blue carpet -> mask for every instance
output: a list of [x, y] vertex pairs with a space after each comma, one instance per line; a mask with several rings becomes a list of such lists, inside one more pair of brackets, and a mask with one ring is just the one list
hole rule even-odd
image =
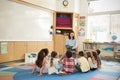
[[[114, 68], [119, 68], [120, 65], [120, 63], [110, 62], [105, 61], [103, 62], [102, 62], [104, 66], [102, 67], [106, 69], [106, 70], [98, 70], [87, 72], [88, 73], [77, 72], [73, 74], [64, 75], [64, 76], [59, 75], [55, 74], [53, 75], [43, 74], [43, 76], [38, 76], [38, 74], [36, 71], [34, 74], [30, 74], [31, 70], [32, 69], [26, 70], [18, 68], [11, 68], [3, 71], [13, 72], [15, 72], [17, 73], [13, 76], [14, 80], [89, 80], [95, 76], [101, 74], [102, 75], [106, 75], [115, 77], [119, 78], [119, 79], [116, 80], [120, 80], [120, 76], [120, 71], [115, 72], [107, 71], [107, 68], [110, 69], [108, 68], [115, 70], [117, 70]], [[0, 66], [0, 68], [7, 67], [5, 66]], [[113, 67], [113, 66], [117, 66], [118, 67]], [[119, 70], [120, 70], [120, 69], [117, 69]]]
[[0, 64], [0, 68], [4, 68], [9, 66], [1, 65]]
[[14, 80], [89, 80], [89, 79], [97, 74], [103, 74], [112, 76], [119, 77], [120, 76], [120, 72], [118, 73], [114, 72], [116, 73], [110, 72], [105, 72], [97, 70], [95, 71], [91, 71], [87, 73], [83, 73], [79, 72], [72, 74], [70, 74], [62, 76], [54, 74], [54, 75], [43, 74], [43, 76], [38, 76], [38, 73], [30, 74], [28, 74], [32, 71], [30, 70], [26, 70], [19, 72], [16, 74], [15, 73]]
[[10, 69], [4, 70], [2, 71], [14, 72], [24, 72], [25, 70], [18, 68], [12, 68]]

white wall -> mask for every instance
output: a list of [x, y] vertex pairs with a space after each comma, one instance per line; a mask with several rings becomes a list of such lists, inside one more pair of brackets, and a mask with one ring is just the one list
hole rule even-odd
[[87, 0], [80, 0], [80, 15], [83, 16], [87, 16], [88, 14], [88, 4]]
[[56, 0], [20, 0], [23, 1], [28, 2], [39, 6], [53, 10], [56, 10]]
[[56, 0], [56, 11], [65, 12], [74, 12], [75, 1], [73, 0], [67, 0], [69, 3], [67, 7], [64, 7], [63, 5], [63, 1], [65, 0]]
[[100, 0], [98, 1], [94, 1], [90, 2], [90, 5], [89, 5], [92, 10], [93, 14], [95, 12], [100, 12], [111, 11], [115, 11], [120, 10], [120, 0]]
[[[76, 12], [74, 13], [84, 14], [85, 12], [86, 10], [81, 11], [83, 7], [83, 9], [86, 9], [86, 4], [84, 3], [88, 0], [67, 0], [69, 3], [67, 7], [64, 7], [63, 5], [63, 1], [65, 0], [56, 0], [56, 11], [65, 12]], [[84, 12], [83, 12], [83, 11], [84, 11]], [[81, 12], [82, 12], [82, 13], [81, 13]]]
[[80, 10], [81, 0], [74, 0], [75, 2], [74, 11], [75, 13], [79, 13], [80, 15]]
[[[87, 23], [88, 9], [88, 5], [87, 0], [80, 0], [80, 16], [85, 16], [85, 26], [83, 27], [80, 26], [79, 28], [84, 28], [85, 30], [85, 34], [86, 36], [86, 31]], [[78, 36], [78, 47], [79, 51], [82, 50], [83, 50], [83, 43], [85, 39], [85, 36]]]

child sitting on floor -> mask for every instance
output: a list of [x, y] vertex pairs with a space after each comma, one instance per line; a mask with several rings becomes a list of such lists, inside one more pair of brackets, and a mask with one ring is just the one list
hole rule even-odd
[[97, 68], [97, 61], [95, 59], [95, 57], [94, 57], [92, 52], [87, 51], [86, 53], [87, 55], [87, 59], [89, 63], [91, 71], [92, 70], [98, 69]]
[[100, 56], [101, 51], [98, 49], [96, 50], [97, 56], [98, 61], [97, 59], [97, 65], [100, 70], [101, 67], [101, 60], [99, 54]]
[[49, 52], [47, 48], [40, 50], [40, 53], [39, 51], [37, 59], [34, 65], [31, 73], [34, 73], [35, 69], [38, 73], [39, 71], [39, 76], [42, 76], [42, 73], [44, 73], [43, 70], [45, 69], [46, 59], [47, 54], [48, 56], [48, 52]]
[[72, 52], [68, 50], [67, 52], [66, 50], [66, 57], [64, 57], [62, 61], [63, 67], [63, 72], [59, 74], [61, 74], [74, 73], [75, 71], [75, 60], [72, 56]]
[[77, 61], [78, 65], [76, 65], [76, 69], [81, 72], [87, 72], [91, 69], [90, 68], [88, 61], [84, 56], [84, 55], [83, 51], [79, 51], [78, 60]]
[[58, 70], [59, 66], [58, 65], [58, 61], [59, 61], [57, 57], [57, 52], [53, 51], [51, 53], [51, 60], [50, 58], [49, 63], [48, 67], [49, 65], [48, 70], [48, 74], [53, 74], [54, 73], [58, 74]]
[[94, 59], [96, 62], [97, 68], [100, 69], [101, 67], [99, 59], [96, 51], [92, 51], [92, 56], [93, 54]]

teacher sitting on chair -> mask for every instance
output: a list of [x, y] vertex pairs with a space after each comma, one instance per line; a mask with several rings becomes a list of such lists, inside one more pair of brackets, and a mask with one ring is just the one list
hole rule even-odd
[[70, 33], [69, 32], [68, 39], [66, 42], [66, 48], [71, 50], [73, 52], [73, 56], [76, 57], [77, 45], [77, 40], [75, 39], [75, 35], [73, 31]]

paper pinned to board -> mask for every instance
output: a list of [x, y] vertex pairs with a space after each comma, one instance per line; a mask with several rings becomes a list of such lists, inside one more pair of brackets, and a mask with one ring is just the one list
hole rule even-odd
[[8, 43], [6, 42], [1, 42], [0, 46], [0, 50], [1, 52], [0, 53], [3, 54], [7, 54], [8, 52]]

